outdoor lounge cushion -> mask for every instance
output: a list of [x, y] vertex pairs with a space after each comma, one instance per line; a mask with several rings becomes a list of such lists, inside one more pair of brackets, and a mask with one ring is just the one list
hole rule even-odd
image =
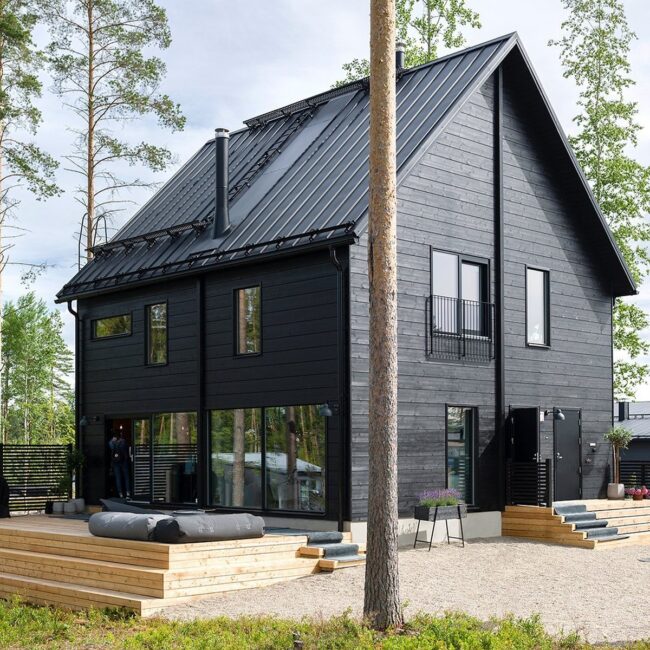
[[225, 514], [221, 515], [209, 514], [184, 515], [179, 517], [160, 520], [156, 525], [154, 536], [155, 541], [165, 543], [186, 543], [231, 540], [251, 538], [258, 538], [264, 536], [264, 519], [243, 512], [242, 514]]
[[142, 514], [119, 512], [103, 512], [93, 514], [89, 520], [89, 532], [96, 536], [131, 540], [150, 541], [153, 537], [155, 526], [161, 521], [172, 518], [166, 515], [158, 514]]
[[165, 514], [158, 510], [146, 509], [132, 504], [123, 499], [114, 499], [110, 498], [108, 499], [100, 499], [104, 509], [104, 511], [113, 512], [118, 512], [142, 514]]

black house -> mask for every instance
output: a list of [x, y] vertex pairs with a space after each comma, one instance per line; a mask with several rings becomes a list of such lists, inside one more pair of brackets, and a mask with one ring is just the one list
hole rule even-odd
[[[309, 525], [361, 528], [367, 509], [368, 312], [366, 252], [369, 82], [367, 78], [253, 118], [238, 132], [218, 131], [108, 243], [94, 248], [94, 258], [57, 294], [60, 302], [77, 300], [77, 380], [79, 439], [88, 459], [82, 490], [91, 503], [110, 492], [108, 442], [110, 431], [120, 428], [131, 444], [134, 500], [261, 512], [266, 516], [310, 518]], [[608, 480], [609, 449], [601, 438], [612, 422], [612, 306], [614, 298], [635, 293], [635, 285], [516, 34], [512, 34], [411, 69], [397, 71], [399, 327], [399, 460], [400, 508], [406, 520], [421, 490], [448, 485], [461, 489], [472, 512], [466, 533], [499, 534], [500, 512], [506, 501], [594, 498], [602, 494]], [[540, 494], [513, 495], [513, 467], [534, 467]]]

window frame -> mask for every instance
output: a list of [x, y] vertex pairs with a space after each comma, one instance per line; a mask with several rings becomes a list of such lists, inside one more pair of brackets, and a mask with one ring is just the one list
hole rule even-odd
[[[525, 330], [524, 332], [526, 347], [541, 349], [550, 349], [552, 340], [551, 335], [551, 274], [549, 268], [538, 266], [525, 264], [525, 271], [524, 309], [525, 321]], [[545, 339], [544, 343], [540, 343], [530, 342], [528, 336], [528, 326], [529, 322], [528, 315], [528, 270], [542, 272], [544, 275], [544, 313]]]
[[448, 455], [449, 441], [448, 437], [449, 433], [449, 408], [471, 409], [473, 413], [472, 450], [471, 462], [472, 466], [472, 499], [471, 503], [466, 502], [467, 507], [478, 507], [477, 501], [478, 485], [478, 473], [479, 467], [478, 442], [480, 439], [480, 415], [479, 406], [468, 404], [445, 403], [445, 412], [444, 416], [445, 422], [445, 434], [444, 438], [445, 442], [445, 487], [449, 489], [448, 480]]
[[[144, 312], [145, 334], [144, 336], [145, 342], [144, 354], [146, 367], [158, 367], [167, 366], [169, 363], [169, 304], [167, 299], [144, 304]], [[150, 308], [159, 305], [164, 305], [165, 305], [166, 324], [165, 325], [166, 332], [165, 349], [165, 362], [150, 362], [149, 346], [150, 342]]]
[[[236, 358], [248, 358], [263, 355], [263, 291], [262, 282], [258, 281], [244, 286], [240, 286], [233, 289], [233, 296], [232, 300], [233, 308], [232, 320], [233, 328], [233, 356]], [[239, 309], [238, 292], [255, 288], [259, 289], [259, 351], [251, 352], [239, 352], [239, 329], [238, 325]]]
[[205, 412], [204, 425], [208, 434], [208, 448], [209, 448], [206, 471], [210, 472], [213, 449], [211, 430], [211, 412], [216, 411], [223, 411], [241, 409], [259, 409], [261, 413], [261, 443], [260, 447], [261, 457], [261, 506], [257, 507], [247, 506], [240, 507], [215, 505], [211, 497], [212, 477], [209, 478], [209, 492], [207, 505], [224, 513], [233, 512], [253, 512], [269, 516], [284, 516], [289, 515], [301, 518], [327, 519], [330, 515], [330, 503], [331, 495], [335, 490], [331, 481], [329, 461], [329, 443], [331, 436], [330, 417], [323, 416], [325, 425], [325, 468], [324, 487], [325, 499], [323, 511], [294, 510], [273, 509], [268, 507], [268, 488], [266, 479], [267, 473], [267, 447], [266, 410], [290, 406], [299, 407], [311, 406], [318, 407], [318, 402], [307, 403], [257, 406], [208, 408]]
[[[122, 313], [99, 317], [91, 319], [90, 324], [91, 329], [90, 334], [90, 339], [93, 341], [101, 341], [128, 337], [133, 335], [133, 311], [128, 311]], [[98, 321], [114, 318], [124, 317], [122, 316], [128, 316], [130, 325], [128, 333], [115, 334], [103, 336], [96, 336], [96, 325]]]
[[[479, 304], [492, 304], [491, 299], [491, 259], [456, 252], [451, 250], [430, 246], [429, 263], [429, 296], [439, 295], [434, 293], [433, 289], [435, 268], [434, 267], [434, 253], [441, 253], [455, 256], [457, 259], [457, 284], [458, 294], [454, 299], [461, 302], [465, 300], [462, 296], [463, 292], [462, 271], [464, 263], [481, 266], [484, 270], [482, 274], [480, 290], [482, 295]], [[461, 331], [459, 319], [457, 320], [455, 332], [442, 332], [446, 336], [456, 336], [460, 337], [464, 334], [468, 334], [486, 339], [491, 339], [493, 335], [491, 324], [487, 321], [485, 328], [486, 332], [481, 334], [476, 334], [471, 330]]]

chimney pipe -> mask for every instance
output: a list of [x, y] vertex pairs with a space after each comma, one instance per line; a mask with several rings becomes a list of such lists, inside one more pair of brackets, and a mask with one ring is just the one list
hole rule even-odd
[[396, 70], [399, 71], [404, 69], [405, 63], [405, 44], [402, 42], [398, 42], [396, 45]]
[[213, 238], [221, 237], [229, 231], [230, 227], [228, 199], [229, 182], [228, 181], [228, 162], [229, 130], [222, 128], [215, 129], [215, 154], [216, 176], [216, 189], [215, 214], [213, 230]]
[[621, 401], [618, 403], [619, 411], [619, 421], [629, 420], [629, 402], [625, 401]]

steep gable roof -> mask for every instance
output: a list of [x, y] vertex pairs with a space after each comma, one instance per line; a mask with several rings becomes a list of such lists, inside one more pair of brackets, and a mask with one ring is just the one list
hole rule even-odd
[[[215, 183], [214, 139], [208, 142], [146, 203], [109, 243], [95, 248], [95, 257], [58, 293], [58, 301], [109, 291], [122, 287], [268, 256], [354, 240], [364, 228], [368, 199], [368, 147], [369, 99], [367, 78], [248, 120], [244, 129], [231, 133], [229, 169], [231, 230], [222, 238], [213, 240], [210, 225], [214, 211]], [[524, 54], [514, 33], [441, 58], [430, 63], [402, 71], [397, 81], [397, 156], [398, 180], [402, 179], [473, 92], [494, 72], [514, 47]], [[594, 208], [629, 286], [619, 290], [620, 294], [634, 292], [634, 285], [594, 200]], [[557, 130], [571, 157], [565, 136]], [[594, 199], [585, 180], [585, 192]], [[576, 172], [584, 179], [576, 163]]]

